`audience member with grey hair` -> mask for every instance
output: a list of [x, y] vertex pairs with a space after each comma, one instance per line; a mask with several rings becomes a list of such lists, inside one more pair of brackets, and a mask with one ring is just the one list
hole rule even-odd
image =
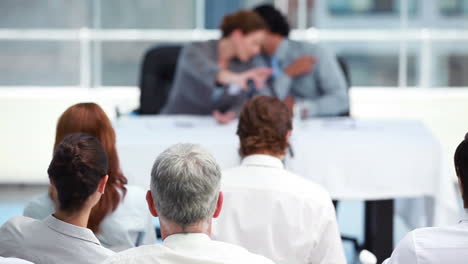
[[223, 202], [223, 195], [220, 191], [221, 172], [213, 156], [199, 146], [191, 144], [178, 144], [169, 148], [159, 155], [154, 164], [151, 174], [151, 188], [148, 192], [146, 197], [149, 209], [152, 215], [160, 218], [161, 232], [164, 244], [147, 245], [123, 251], [104, 262], [109, 264], [126, 263], [222, 263], [274, 263], [264, 257], [250, 253], [244, 248], [226, 243], [210, 240], [212, 219], [219, 216]]

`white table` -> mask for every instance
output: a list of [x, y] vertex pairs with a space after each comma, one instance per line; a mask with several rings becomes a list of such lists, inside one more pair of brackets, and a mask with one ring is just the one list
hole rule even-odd
[[[423, 124], [417, 121], [397, 121], [333, 119], [295, 122], [291, 141], [295, 154], [294, 158], [288, 157], [285, 162], [288, 169], [325, 187], [334, 199], [351, 199], [374, 200], [416, 197], [428, 197], [434, 199], [429, 207], [430, 216], [419, 210], [414, 211], [414, 206], [407, 203], [396, 207], [397, 214], [403, 214], [405, 221], [414, 227], [420, 225], [442, 225], [455, 223], [458, 215], [455, 193], [442, 152], [440, 144]], [[238, 154], [238, 139], [236, 135], [236, 122], [226, 125], [219, 125], [210, 117], [181, 116], [131, 117], [120, 118], [114, 123], [117, 136], [117, 145], [122, 169], [131, 184], [139, 185], [145, 188], [149, 186], [151, 167], [158, 154], [171, 145], [180, 142], [187, 142], [200, 144], [213, 154], [222, 168], [237, 166], [240, 161]]]

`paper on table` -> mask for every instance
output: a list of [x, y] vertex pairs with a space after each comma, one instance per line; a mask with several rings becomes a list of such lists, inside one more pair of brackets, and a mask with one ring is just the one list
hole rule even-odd
[[324, 128], [328, 129], [332, 129], [345, 130], [343, 129], [352, 130], [356, 129], [363, 130], [379, 130], [383, 128], [381, 125], [375, 123], [365, 122], [361, 122], [361, 121], [350, 118], [333, 118], [329, 119], [326, 119], [322, 120], [321, 125]]

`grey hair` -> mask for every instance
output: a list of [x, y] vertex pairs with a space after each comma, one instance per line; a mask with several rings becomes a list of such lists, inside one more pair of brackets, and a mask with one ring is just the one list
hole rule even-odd
[[198, 145], [185, 143], [173, 145], [160, 154], [157, 158], [153, 166], [151, 174], [151, 190], [156, 208], [157, 208], [159, 215], [183, 227], [203, 221], [211, 218], [215, 210], [218, 198], [218, 194], [220, 189], [221, 171], [213, 156]]

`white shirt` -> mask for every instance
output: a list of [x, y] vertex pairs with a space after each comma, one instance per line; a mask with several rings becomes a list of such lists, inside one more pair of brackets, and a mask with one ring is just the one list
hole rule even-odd
[[465, 208], [465, 216], [457, 225], [446, 227], [432, 227], [416, 229], [407, 234], [398, 244], [394, 250], [390, 258], [383, 262], [386, 264], [404, 264], [408, 263], [415, 264], [464, 264], [468, 263], [468, 212]]
[[241, 166], [223, 171], [222, 180], [222, 190], [224, 194], [224, 202], [220, 217], [213, 220], [213, 239], [243, 246], [252, 252], [263, 255], [278, 263], [346, 263], [334, 208], [329, 194], [321, 186], [285, 170], [281, 161], [277, 158], [266, 155], [251, 155], [243, 159]]
[[[125, 197], [118, 206], [116, 210], [104, 218], [100, 225], [100, 232], [96, 235], [103, 246], [114, 251], [121, 251], [136, 246], [138, 239], [140, 241], [139, 245], [152, 244], [156, 243], [155, 226], [154, 228], [153, 219], [149, 212], [146, 202], [146, 193], [141, 187], [126, 185], [127, 191]], [[27, 204], [24, 210], [24, 216], [41, 220], [54, 213], [54, 205], [48, 194], [42, 194], [31, 201]]]
[[13, 258], [4, 258], [0, 256], [0, 264], [33, 264], [33, 263], [21, 259]]
[[104, 264], [152, 264], [156, 263], [161, 264], [219, 264], [224, 263], [241, 264], [256, 263], [271, 264], [274, 263], [264, 257], [250, 253], [245, 249], [235, 245], [211, 240], [206, 234], [200, 233], [187, 233], [185, 234], [175, 234], [167, 237], [162, 244], [148, 245], [130, 249], [119, 253], [109, 258]]
[[0, 255], [7, 257], [15, 257], [30, 261], [37, 264], [61, 264], [65, 263], [70, 264], [87, 264], [99, 263], [115, 253], [101, 246], [98, 240], [90, 229], [81, 227], [64, 222], [52, 216], [50, 216], [43, 220], [37, 220], [21, 216], [11, 218], [0, 229]]

